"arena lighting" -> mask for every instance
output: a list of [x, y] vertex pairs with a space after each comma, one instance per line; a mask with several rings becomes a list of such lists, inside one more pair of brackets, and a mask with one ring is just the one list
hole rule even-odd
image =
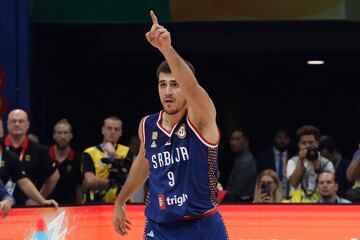
[[308, 60], [307, 63], [309, 65], [321, 65], [325, 64], [325, 61], [323, 60]]

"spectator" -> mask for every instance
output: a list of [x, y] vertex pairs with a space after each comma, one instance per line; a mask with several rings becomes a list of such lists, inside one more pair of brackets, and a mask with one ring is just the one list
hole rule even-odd
[[[33, 142], [27, 138], [26, 134], [30, 125], [27, 114], [26, 112], [20, 109], [15, 109], [9, 113], [7, 122], [8, 134], [5, 138], [6, 149], [15, 153], [21, 162], [23, 168], [29, 178], [40, 191], [44, 198], [47, 198], [53, 190], [60, 176], [55, 164], [50, 157], [45, 148], [41, 145]], [[32, 201], [27, 199], [23, 192], [18, 188], [14, 182], [8, 182], [7, 185], [15, 198], [17, 204], [22, 205], [32, 205], [36, 204]]]
[[274, 170], [270, 169], [268, 169], [263, 171], [258, 175], [255, 188], [254, 195], [254, 203], [278, 203], [282, 202], [282, 196], [280, 182], [279, 178], [277, 174]]
[[320, 199], [317, 203], [329, 203], [333, 204], [344, 203], [351, 203], [349, 200], [342, 198], [337, 195], [338, 185], [334, 173], [325, 171], [321, 173], [320, 173], [318, 178], [317, 185], [317, 191], [318, 191], [320, 195]]
[[11, 188], [14, 181], [24, 194], [35, 202], [40, 205], [52, 205], [56, 207], [59, 205], [53, 200], [45, 200], [44, 198], [37, 189], [31, 181], [27, 177], [23, 168], [22, 164], [15, 154], [5, 149], [3, 143], [0, 143], [0, 171], [1, 181], [9, 184], [7, 190], [10, 194], [13, 194], [13, 188]]
[[319, 174], [324, 171], [329, 171], [334, 173], [335, 171], [334, 167], [331, 161], [323, 157], [318, 151], [319, 141], [318, 141], [320, 133], [319, 129], [311, 125], [305, 125], [298, 129], [296, 134], [298, 139], [298, 150], [299, 148], [298, 156], [289, 159], [287, 166], [287, 175], [291, 188], [290, 194], [291, 196], [291, 202], [298, 203], [306, 203], [317, 202], [320, 196], [316, 191], [316, 181]]
[[8, 215], [11, 208], [14, 205], [15, 201], [13, 197], [7, 192], [5, 187], [1, 179], [0, 180], [0, 213], [1, 213], [3, 218], [7, 216]]
[[320, 141], [319, 146], [319, 150], [322, 156], [323, 156], [329, 159], [333, 164], [335, 168], [335, 172], [336, 178], [338, 185], [338, 189], [337, 194], [341, 197], [345, 197], [346, 191], [350, 188], [352, 184], [347, 179], [346, 175], [346, 171], [349, 165], [350, 165], [350, 161], [342, 155], [342, 154], [337, 144], [333, 138], [329, 136], [323, 136]]
[[71, 124], [66, 119], [62, 119], [55, 124], [53, 131], [53, 137], [55, 144], [49, 148], [49, 154], [56, 164], [58, 168], [60, 175], [60, 179], [57, 184], [50, 197], [54, 199], [61, 204], [74, 204], [76, 203], [81, 204], [83, 200], [82, 189], [81, 190], [82, 178], [80, 168], [80, 158], [71, 147], [70, 143], [73, 137]]
[[282, 128], [277, 130], [274, 136], [273, 141], [273, 146], [270, 147], [260, 152], [256, 155], [257, 167], [259, 173], [267, 169], [272, 169], [276, 172], [280, 179], [283, 196], [283, 198], [289, 198], [289, 186], [288, 181], [286, 177], [286, 165], [289, 158], [292, 155], [289, 150], [290, 141], [289, 132], [285, 129]]
[[114, 202], [117, 195], [125, 181], [133, 159], [128, 147], [117, 143], [122, 135], [123, 128], [122, 130], [123, 123], [118, 117], [112, 116], [106, 118], [102, 127], [103, 141], [101, 144], [88, 148], [84, 151], [82, 156], [83, 164], [84, 185], [88, 190], [86, 197], [86, 203], [107, 203]]
[[354, 153], [350, 164], [346, 171], [346, 174], [348, 181], [355, 182], [355, 183], [352, 189], [351, 189], [346, 193], [346, 197], [352, 201], [353, 202], [360, 203], [360, 143], [359, 141], [358, 148]]
[[244, 130], [236, 130], [231, 133], [229, 144], [230, 142], [231, 151], [236, 154], [232, 170], [228, 181], [227, 186], [228, 193], [224, 200], [224, 201], [229, 202], [252, 202], [253, 195], [256, 181], [256, 177], [257, 171], [255, 159], [249, 149], [249, 140], [247, 135]]

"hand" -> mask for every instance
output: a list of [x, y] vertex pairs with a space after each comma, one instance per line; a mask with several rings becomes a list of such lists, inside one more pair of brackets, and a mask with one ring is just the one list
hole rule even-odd
[[304, 160], [306, 158], [307, 152], [307, 148], [301, 148], [300, 150], [299, 148], [299, 152], [298, 155], [300, 160]]
[[124, 203], [124, 205], [120, 205], [117, 200], [116, 202], [115, 200], [115, 206], [113, 216], [113, 224], [114, 230], [123, 236], [128, 234], [128, 230], [132, 230], [131, 229], [130, 227], [131, 223], [127, 218], [126, 213], [126, 207]]
[[46, 200], [41, 204], [44, 206], [52, 206], [56, 208], [56, 210], [59, 206], [58, 204], [55, 200], [51, 199], [48, 199], [50, 200]]
[[31, 199], [28, 199], [25, 203], [26, 206], [39, 206], [40, 204]]
[[146, 37], [149, 43], [153, 46], [159, 49], [160, 51], [165, 50], [171, 47], [171, 38], [170, 34], [167, 30], [167, 29], [162, 26], [158, 24], [158, 20], [156, 16], [152, 10], [151, 9], [150, 14], [152, 21], [152, 26], [149, 32], [146, 33]]
[[271, 203], [273, 202], [270, 194], [264, 193], [262, 193], [260, 197], [260, 201], [258, 202], [267, 203]]
[[108, 142], [107, 141], [104, 145], [103, 149], [110, 157], [114, 157], [116, 155], [116, 151], [115, 148], [112, 143]]
[[6, 199], [0, 202], [0, 212], [2, 212], [2, 217], [5, 218], [9, 213], [13, 203], [12, 202], [10, 199]]

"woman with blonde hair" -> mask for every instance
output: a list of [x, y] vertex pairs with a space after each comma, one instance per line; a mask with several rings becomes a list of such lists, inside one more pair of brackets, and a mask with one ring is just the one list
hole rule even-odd
[[254, 203], [281, 203], [282, 201], [282, 192], [281, 190], [279, 177], [275, 171], [271, 169], [267, 169], [267, 170], [262, 171], [258, 176], [256, 183], [254, 195]]

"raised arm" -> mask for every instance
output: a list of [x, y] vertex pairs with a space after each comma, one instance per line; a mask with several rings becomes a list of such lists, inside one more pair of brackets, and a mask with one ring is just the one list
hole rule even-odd
[[205, 90], [201, 87], [192, 71], [183, 59], [179, 55], [172, 46], [171, 41], [171, 36], [167, 29], [160, 25], [156, 16], [153, 11], [150, 11], [150, 15], [153, 23], [150, 31], [146, 33], [147, 40], [162, 53], [169, 65], [172, 73], [183, 92], [184, 95], [188, 103], [188, 115], [190, 120], [205, 138], [207, 140], [213, 143], [217, 142], [219, 138], [219, 134], [216, 123], [216, 109], [211, 99]]
[[149, 165], [148, 161], [145, 157], [145, 152], [143, 134], [142, 127], [144, 119], [142, 120], [139, 126], [138, 134], [141, 141], [140, 149], [138, 154], [131, 167], [129, 174], [123, 187], [115, 203], [113, 218], [113, 227], [118, 233], [122, 235], [126, 235], [128, 230], [130, 230], [130, 226], [131, 222], [127, 218], [125, 210], [125, 204], [136, 191], [140, 187], [144, 184], [147, 179], [149, 175]]

